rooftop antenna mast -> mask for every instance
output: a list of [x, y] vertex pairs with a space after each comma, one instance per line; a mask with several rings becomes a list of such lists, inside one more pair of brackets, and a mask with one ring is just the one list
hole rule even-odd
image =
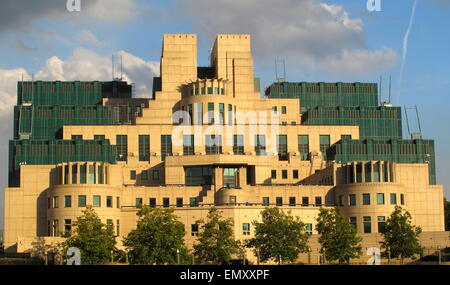
[[389, 76], [389, 97], [388, 102], [390, 105], [391, 101], [391, 76]]
[[380, 104], [382, 101], [382, 75], [380, 75], [379, 87], [378, 94], [378, 100]]
[[[277, 82], [285, 82], [286, 76], [285, 59], [280, 60], [276, 59], [275, 60], [275, 73]], [[283, 72], [282, 76], [284, 77], [279, 77], [278, 72], [278, 64], [279, 60], [282, 64], [283, 66]]]
[[[421, 139], [422, 139], [422, 132], [421, 127], [419, 114], [417, 105], [413, 106], [415, 107], [406, 108], [408, 107], [404, 106], [405, 113], [406, 117], [408, 132], [412, 140]], [[408, 115], [408, 110], [415, 110], [418, 128], [418, 132], [411, 132]]]
[[120, 77], [116, 77], [116, 62], [117, 62], [116, 58], [113, 54], [112, 56], [112, 80], [121, 81], [122, 81], [123, 77], [123, 64], [122, 55], [120, 55]]

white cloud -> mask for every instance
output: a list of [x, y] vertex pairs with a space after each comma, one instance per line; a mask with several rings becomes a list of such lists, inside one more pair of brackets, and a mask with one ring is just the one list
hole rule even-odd
[[84, 43], [86, 43], [92, 45], [96, 47], [103, 48], [107, 48], [108, 46], [107, 44], [97, 39], [97, 37], [91, 32], [87, 30], [80, 30], [76, 36], [76, 38], [79, 42]]
[[[337, 72], [341, 73], [348, 71], [361, 74], [369, 73], [379, 69], [391, 66], [396, 60], [396, 52], [388, 48], [383, 48], [376, 50], [370, 50], [366, 47], [364, 26], [362, 20], [358, 18], [352, 18], [342, 6], [325, 4], [317, 0], [249, 0], [245, 1], [225, 0], [192, 0], [188, 1], [178, 1], [179, 9], [182, 9], [200, 33], [206, 33], [210, 41], [217, 33], [249, 33], [252, 37], [252, 52], [258, 60], [272, 62], [276, 57], [285, 59], [296, 64], [302, 68], [306, 67], [312, 70]], [[360, 62], [347, 62], [343, 59], [360, 60]]]

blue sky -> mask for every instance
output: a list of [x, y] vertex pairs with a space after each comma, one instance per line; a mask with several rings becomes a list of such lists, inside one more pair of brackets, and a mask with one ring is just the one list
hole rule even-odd
[[[403, 63], [404, 38], [412, 15], [413, 0], [381, 0], [381, 12], [369, 12], [366, 8], [366, 0], [243, 0], [239, 1], [227, 0], [175, 0], [155, 1], [133, 0], [81, 0], [81, 12], [67, 12], [65, 0], [41, 0], [37, 1], [13, 0], [4, 2], [0, 15], [0, 118], [4, 121], [0, 127], [1, 189], [7, 184], [7, 142], [12, 136], [12, 109], [16, 96], [16, 83], [23, 75], [28, 80], [33, 73], [38, 80], [106, 80], [111, 78], [110, 59], [112, 54], [122, 54], [125, 78], [137, 84], [139, 96], [148, 96], [151, 91], [152, 77], [158, 75], [163, 33], [197, 33], [199, 38], [198, 47], [199, 64], [208, 65], [208, 53], [216, 33], [251, 33], [256, 76], [261, 77], [263, 88], [275, 80], [274, 58], [285, 59], [287, 81], [361, 81], [378, 82], [380, 75], [384, 77], [384, 87], [387, 87], [387, 78], [392, 75], [392, 104], [403, 106], [419, 106], [423, 137], [435, 139], [437, 158], [437, 182], [446, 186], [446, 196], [450, 198], [450, 155], [446, 148], [450, 143], [450, 102], [450, 0], [418, 0], [408, 39], [405, 59]], [[404, 66], [402, 81], [399, 80], [402, 61]], [[412, 122], [412, 128], [417, 128], [416, 122]], [[387, 89], [382, 91], [386, 100]]]

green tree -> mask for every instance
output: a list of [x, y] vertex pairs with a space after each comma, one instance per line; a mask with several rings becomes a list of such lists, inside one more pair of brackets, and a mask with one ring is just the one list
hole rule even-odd
[[237, 253], [239, 248], [239, 243], [234, 238], [234, 233], [233, 228], [234, 224], [232, 219], [223, 219], [219, 211], [215, 207], [211, 207], [208, 213], [206, 221], [202, 220], [197, 221], [201, 229], [198, 236], [198, 243], [194, 244], [194, 256], [200, 260], [210, 263], [215, 263], [220, 264], [224, 263], [229, 264], [232, 254]]
[[67, 239], [62, 244], [63, 252], [67, 252], [67, 249], [71, 247], [75, 247], [79, 249], [81, 254], [81, 263], [89, 265], [96, 264], [100, 264], [111, 260], [111, 255], [115, 248], [116, 242], [112, 226], [102, 223], [100, 219], [92, 207], [93, 206], [88, 206], [83, 212], [82, 216], [78, 217], [73, 226], [73, 230], [70, 232], [66, 232]]
[[349, 262], [350, 258], [358, 258], [362, 253], [362, 249], [360, 244], [362, 240], [362, 238], [358, 236], [355, 228], [340, 214], [336, 208], [332, 209], [327, 209], [321, 208], [317, 220], [316, 230], [320, 236], [318, 241], [321, 245], [321, 253], [325, 254], [325, 259], [331, 261], [338, 261], [340, 264]]
[[297, 260], [299, 254], [303, 252], [308, 252], [309, 248], [307, 244], [309, 236], [306, 232], [305, 225], [298, 217], [292, 217], [290, 210], [286, 213], [282, 210], [276, 207], [271, 208], [267, 208], [261, 212], [262, 222], [253, 221], [253, 225], [255, 226], [255, 236], [247, 241], [246, 246], [250, 248], [254, 248], [255, 255], [258, 255], [261, 262], [265, 262], [269, 260], [278, 261], [279, 265], [283, 261], [293, 262]]
[[445, 197], [444, 200], [444, 206], [445, 224], [445, 229], [446, 231], [450, 231], [450, 201], [448, 201]]
[[391, 257], [401, 258], [401, 263], [403, 263], [403, 258], [407, 258], [412, 257], [416, 254], [420, 254], [422, 250], [419, 239], [419, 236], [422, 231], [420, 227], [412, 226], [410, 213], [399, 206], [396, 206], [395, 209], [387, 219], [384, 229], [382, 233], [383, 237], [383, 241], [381, 243], [383, 249], [385, 249], [385, 253], [390, 252]]
[[173, 209], [169, 209], [151, 208], [147, 206], [143, 206], [137, 213], [139, 217], [136, 229], [132, 230], [124, 240], [124, 244], [129, 250], [130, 263], [135, 264], [177, 264], [179, 257], [184, 259], [187, 254], [187, 250], [184, 245], [184, 225], [180, 222], [175, 214]]

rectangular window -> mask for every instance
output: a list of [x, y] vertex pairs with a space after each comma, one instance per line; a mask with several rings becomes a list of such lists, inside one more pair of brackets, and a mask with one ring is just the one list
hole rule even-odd
[[402, 206], [403, 204], [404, 206], [405, 202], [404, 194], [400, 194], [400, 202]]
[[176, 207], [183, 207], [183, 198], [178, 197], [177, 199], [176, 197]]
[[213, 87], [207, 87], [207, 93], [209, 94], [213, 94]]
[[225, 123], [225, 105], [223, 103], [219, 103], [219, 124], [224, 125]]
[[47, 208], [50, 209], [51, 207], [51, 201], [50, 197], [48, 198], [47, 199]]
[[299, 179], [299, 171], [297, 170], [293, 170], [293, 179]]
[[277, 114], [278, 110], [277, 106], [272, 106], [273, 113], [276, 114]]
[[119, 208], [121, 207], [120, 202], [120, 197], [116, 197], [116, 207]]
[[198, 224], [191, 224], [191, 236], [198, 236], [198, 232], [199, 228]]
[[377, 204], [380, 205], [384, 205], [385, 201], [384, 197], [384, 193], [377, 193]]
[[87, 180], [86, 179], [86, 171], [87, 169], [86, 164], [81, 164], [80, 167], [80, 184], [86, 184]]
[[205, 138], [205, 150], [206, 154], [221, 154], [222, 152], [222, 136], [220, 135], [206, 135]]
[[363, 223], [364, 233], [371, 233], [371, 217], [369, 216], [364, 216], [363, 219]]
[[194, 135], [184, 135], [183, 138], [183, 155], [194, 155]]
[[59, 208], [59, 198], [60, 197], [57, 196], [53, 197], [53, 208]]
[[242, 135], [234, 135], [233, 140], [233, 153], [236, 155], [243, 155], [244, 153], [244, 136]]
[[196, 114], [195, 119], [194, 117], [195, 122], [194, 124], [198, 125], [202, 125], [203, 123], [203, 103], [195, 103], [194, 106], [194, 111]]
[[283, 206], [283, 201], [282, 197], [276, 197], [276, 206]]
[[243, 235], [250, 235], [250, 224], [248, 223], [243, 223], [242, 226], [243, 231]]
[[77, 179], [78, 165], [74, 164], [76, 165], [72, 165], [72, 184], [77, 184]]
[[393, 205], [397, 205], [397, 194], [395, 193], [391, 193], [390, 196], [390, 204]]
[[171, 135], [161, 135], [161, 160], [164, 161], [166, 156], [172, 156], [172, 140]]
[[339, 206], [344, 206], [344, 195], [339, 195]]
[[362, 194], [363, 198], [363, 205], [370, 205], [370, 194]]
[[95, 184], [95, 166], [93, 165], [89, 165], [88, 168], [88, 183], [91, 184]]
[[309, 136], [307, 135], [299, 135], [298, 138], [298, 149], [301, 161], [305, 161], [309, 159]]
[[116, 147], [117, 157], [117, 161], [127, 161], [128, 149], [127, 139], [127, 135], [117, 135], [116, 138]]
[[94, 140], [105, 140], [105, 135], [94, 135]]
[[327, 150], [330, 146], [330, 135], [320, 135], [319, 139], [320, 143], [320, 151], [322, 152], [323, 160], [327, 160], [327, 156], [326, 152]]
[[86, 199], [86, 195], [79, 195], [78, 198], [78, 207], [86, 207], [87, 202]]
[[210, 166], [199, 166], [197, 167], [185, 167], [185, 184], [188, 186], [193, 186], [212, 185], [213, 175], [213, 168]]
[[189, 124], [192, 124], [193, 122], [193, 106], [194, 105], [190, 104], [188, 106], [188, 111], [189, 119], [188, 117]]
[[93, 206], [96, 207], [101, 207], [101, 196], [99, 195], [94, 195], [93, 198]]
[[141, 180], [148, 180], [148, 172], [149, 171], [145, 170], [141, 172]]
[[155, 208], [156, 206], [156, 198], [149, 198], [149, 205], [151, 208]]
[[382, 233], [383, 232], [385, 228], [385, 224], [386, 220], [385, 221], [385, 216], [379, 216], [377, 217], [378, 225], [378, 233]]
[[137, 176], [136, 171], [137, 170], [131, 170], [130, 173], [130, 180], [136, 180], [136, 174]]
[[233, 123], [233, 108], [231, 104], [229, 104], [228, 107], [228, 125], [232, 125]]
[[287, 113], [287, 109], [286, 106], [282, 106], [282, 114], [286, 114]]
[[309, 197], [302, 197], [302, 206], [309, 206]]
[[282, 179], [287, 179], [288, 177], [288, 171], [286, 170], [282, 170]]
[[59, 220], [53, 220], [53, 236], [60, 236], [59, 227]]
[[372, 182], [372, 178], [371, 176], [372, 172], [371, 169], [371, 165], [372, 164], [368, 163], [364, 165], [365, 169], [365, 182]]
[[97, 182], [98, 184], [102, 184], [104, 183], [103, 180], [103, 167], [100, 165], [98, 165], [97, 168]]
[[231, 188], [235, 188], [240, 185], [239, 184], [238, 178], [239, 173], [238, 168], [223, 168], [223, 183], [224, 187]]
[[349, 197], [349, 205], [352, 206], [356, 206], [356, 194], [350, 194]]
[[356, 231], [357, 227], [357, 217], [351, 217], [349, 218], [349, 222], [355, 229]]
[[255, 135], [255, 151], [256, 155], [260, 156], [265, 155], [266, 155], [266, 144], [265, 135]]
[[315, 197], [315, 205], [316, 207], [321, 206], [322, 206], [322, 197], [318, 196], [319, 197]]
[[271, 170], [271, 179], [276, 179], [277, 177], [277, 171], [275, 170]]
[[198, 207], [199, 203], [198, 205], [198, 199], [195, 197], [191, 197], [189, 200], [190, 207]]
[[263, 197], [263, 201], [262, 202], [263, 206], [269, 206], [270, 202], [270, 198], [268, 197]]
[[63, 168], [64, 168], [64, 184], [69, 184], [69, 165], [65, 165]]
[[149, 161], [150, 159], [150, 136], [148, 135], [139, 135], [138, 139], [139, 143], [139, 161]]
[[380, 179], [380, 164], [378, 163], [374, 163], [373, 166], [373, 182], [381, 182]]
[[277, 138], [277, 145], [278, 159], [281, 161], [287, 161], [288, 159], [288, 152], [287, 139], [287, 135], [278, 135]]
[[306, 234], [311, 235], [312, 235], [313, 231], [313, 225], [311, 223], [307, 223], [306, 222], [305, 227]]
[[214, 87], [214, 95], [218, 95], [219, 93], [219, 88], [218, 87]]
[[163, 207], [169, 207], [170, 205], [170, 199], [166, 197], [167, 198], [163, 198]]
[[106, 199], [106, 207], [111, 208], [113, 207], [113, 197], [111, 196], [107, 196]]
[[296, 197], [289, 197], [289, 206], [296, 206]]
[[142, 208], [143, 200], [142, 198], [136, 198], [135, 201], [135, 207], [138, 208]]
[[160, 179], [159, 176], [159, 170], [153, 170], [152, 173], [152, 178], [154, 181], [158, 181]]
[[72, 220], [70, 219], [64, 219], [64, 232], [70, 233], [72, 229]]
[[72, 200], [71, 198], [73, 197], [69, 196], [64, 196], [64, 207], [68, 208], [72, 207]]
[[210, 125], [214, 124], [214, 103], [208, 103], [208, 124]]

